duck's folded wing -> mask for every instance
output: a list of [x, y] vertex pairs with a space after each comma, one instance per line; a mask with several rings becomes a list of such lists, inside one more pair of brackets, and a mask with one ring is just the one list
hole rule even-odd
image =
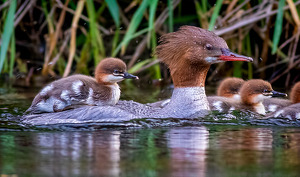
[[111, 106], [84, 106], [79, 108], [60, 112], [50, 113], [39, 114], [25, 115], [21, 118], [22, 123], [33, 125], [47, 125], [52, 124], [73, 123], [87, 123], [94, 122], [92, 123], [103, 122], [114, 122], [127, 121], [132, 119], [137, 118], [137, 116], [117, 107]]
[[300, 103], [296, 103], [298, 104], [294, 104], [283, 108], [272, 113], [267, 114], [267, 117], [265, 118], [287, 118], [291, 120], [299, 120], [300, 118]]

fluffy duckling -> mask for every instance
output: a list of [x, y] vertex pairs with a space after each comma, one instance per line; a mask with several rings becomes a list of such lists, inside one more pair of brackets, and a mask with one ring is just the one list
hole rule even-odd
[[239, 91], [242, 86], [243, 85], [245, 81], [243, 79], [234, 77], [230, 77], [225, 79], [224, 79], [220, 84], [217, 91], [217, 96], [220, 96], [229, 98], [233, 98], [235, 100], [240, 101], [241, 99]]
[[126, 72], [126, 64], [122, 60], [115, 58], [110, 57], [102, 60], [97, 66], [95, 72], [95, 78], [89, 76], [78, 74], [74, 75], [64, 78], [58, 80], [51, 83], [42, 89], [36, 96], [33, 101], [31, 106], [25, 113], [34, 113], [57, 112], [72, 108], [78, 107], [82, 105], [115, 105], [118, 101], [120, 97], [120, 89], [117, 83], [125, 79], [138, 79], [138, 77], [130, 74]]
[[290, 94], [290, 98], [292, 105], [287, 106], [267, 115], [268, 118], [272, 117], [279, 118], [287, 118], [292, 120], [299, 119], [300, 119], [300, 82], [297, 82], [292, 89]]
[[261, 114], [265, 115], [266, 113], [265, 106], [261, 103], [266, 99], [271, 97], [280, 96], [286, 96], [286, 94], [277, 92], [273, 90], [271, 85], [269, 82], [258, 79], [251, 79], [253, 80], [246, 81], [241, 88], [240, 91], [241, 98], [241, 102], [237, 102], [233, 100], [226, 98], [222, 100], [215, 101], [210, 104], [211, 111], [212, 110], [217, 110], [221, 112], [227, 112], [233, 110], [247, 110]]

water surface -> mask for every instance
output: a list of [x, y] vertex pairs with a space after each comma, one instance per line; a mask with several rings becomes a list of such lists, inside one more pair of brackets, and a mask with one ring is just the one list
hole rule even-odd
[[[157, 176], [196, 176], [300, 176], [300, 129], [296, 121], [290, 124], [283, 120], [253, 120], [248, 118], [236, 120], [223, 120], [218, 117], [209, 117], [202, 120], [198, 119], [190, 120], [182, 119], [178, 120], [172, 119], [157, 120], [149, 119], [142, 119], [116, 125], [101, 125], [93, 124], [76, 126], [72, 125], [48, 126], [31, 127], [23, 125], [10, 119], [16, 115], [20, 115], [29, 107], [34, 96], [39, 89], [4, 87], [0, 88], [0, 174], [5, 174], [17, 176], [142, 176], [152, 177]], [[144, 103], [170, 97], [169, 88], [141, 89], [134, 87], [127, 90], [123, 90], [122, 94], [123, 99], [132, 99]]]

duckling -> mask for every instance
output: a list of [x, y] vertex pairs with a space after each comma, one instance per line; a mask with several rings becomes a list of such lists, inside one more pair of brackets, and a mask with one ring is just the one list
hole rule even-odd
[[233, 98], [235, 100], [240, 101], [241, 99], [239, 92], [240, 88], [241, 88], [245, 81], [243, 79], [234, 77], [230, 77], [225, 79], [224, 79], [219, 86], [217, 90], [217, 96], [220, 96], [229, 98]]
[[284, 93], [277, 92], [273, 90], [271, 85], [269, 82], [261, 80], [262, 79], [251, 79], [253, 80], [246, 81], [242, 86], [240, 90], [241, 100], [241, 102], [237, 102], [237, 101], [226, 98], [222, 100], [215, 101], [210, 103], [210, 106], [211, 110], [217, 110], [221, 112], [228, 112], [232, 110], [247, 110], [258, 113], [259, 114], [265, 115], [266, 113], [265, 107], [262, 103], [265, 99], [276, 96], [288, 96]]
[[300, 82], [297, 82], [292, 89], [290, 93], [290, 95], [291, 105], [288, 106], [280, 109], [272, 113], [267, 114], [267, 118], [287, 118], [291, 120], [300, 119]]
[[32, 103], [30, 107], [25, 113], [36, 113], [57, 112], [62, 111], [68, 109], [75, 108], [84, 105], [115, 105], [118, 101], [120, 97], [120, 89], [117, 83], [125, 79], [138, 79], [138, 77], [130, 74], [126, 72], [126, 64], [122, 60], [115, 58], [110, 57], [102, 60], [97, 66], [95, 72], [95, 78], [89, 76], [78, 74], [74, 75], [64, 78], [58, 80], [51, 83], [45, 87], [37, 94]]

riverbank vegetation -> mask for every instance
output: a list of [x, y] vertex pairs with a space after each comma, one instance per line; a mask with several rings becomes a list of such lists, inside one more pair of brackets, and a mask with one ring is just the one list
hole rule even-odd
[[64, 77], [74, 73], [93, 75], [94, 66], [102, 59], [108, 56], [118, 57], [124, 60], [127, 64], [130, 72], [139, 75], [145, 82], [162, 79], [167, 82], [171, 80], [166, 67], [159, 64], [158, 59], [151, 55], [160, 35], [177, 30], [181, 25], [192, 25], [211, 30], [225, 39], [230, 49], [238, 53], [254, 57], [254, 63], [230, 62], [213, 65], [208, 73], [207, 82], [209, 83], [227, 76], [241, 77], [245, 79], [258, 78], [264, 79], [281, 86], [289, 86], [299, 80], [300, 49], [299, 45], [300, 25], [300, 1], [290, 0], [276, 0], [272, 1], [266, 0], [219, 0], [215, 1], [201, 0], [186, 1], [176, 0], [81, 0], [74, 1], [66, 0], [39, 1], [33, 0], [0, 0], [0, 32], [1, 36], [0, 59], [0, 70], [1, 76], [23, 79], [28, 86], [33, 82], [35, 76], [42, 76], [46, 79]]

